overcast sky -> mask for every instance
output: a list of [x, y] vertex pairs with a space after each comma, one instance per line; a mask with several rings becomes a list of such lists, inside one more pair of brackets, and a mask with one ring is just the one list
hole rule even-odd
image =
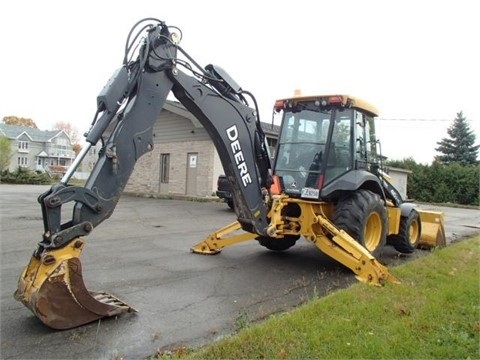
[[417, 162], [430, 163], [435, 155], [436, 142], [447, 136], [447, 132], [458, 112], [462, 111], [480, 143], [480, 69], [479, 41], [480, 27], [476, 2], [469, 0], [443, 1], [417, 0], [387, 1], [353, 0], [335, 1], [313, 0], [279, 1], [144, 0], [90, 1], [17, 0], [0, 2], [1, 72], [0, 97], [0, 117], [15, 116], [33, 119], [41, 129], [50, 129], [56, 121], [70, 122], [82, 133], [88, 129], [96, 110], [96, 97], [115, 69], [121, 66], [126, 38], [132, 26], [143, 17], [154, 17], [181, 28], [183, 33], [182, 47], [202, 66], [212, 63], [223, 67], [242, 88], [255, 94], [260, 107], [261, 120], [270, 122], [274, 99], [292, 95], [295, 88], [306, 94], [345, 93], [365, 99], [375, 105], [381, 113], [377, 128], [384, 155], [391, 159], [414, 158]]

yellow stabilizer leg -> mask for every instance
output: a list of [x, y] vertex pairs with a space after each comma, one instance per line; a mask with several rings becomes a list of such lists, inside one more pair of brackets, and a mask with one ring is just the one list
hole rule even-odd
[[224, 227], [209, 235], [202, 241], [191, 248], [192, 252], [200, 254], [211, 255], [218, 254], [223, 247], [246, 241], [251, 240], [257, 237], [259, 235], [253, 233], [245, 232], [227, 237], [223, 237], [230, 234], [231, 234], [241, 229], [241, 224], [237, 221], [236, 221]]
[[331, 222], [320, 214], [317, 218], [323, 229], [328, 231], [333, 236], [331, 240], [323, 234], [317, 234], [314, 242], [319, 249], [331, 257], [352, 270], [355, 274], [358, 280], [372, 285], [381, 286], [387, 281], [393, 283], [401, 283], [398, 279], [389, 273], [388, 269], [379, 262], [362, 246], [344, 231], [338, 229], [330, 223]]

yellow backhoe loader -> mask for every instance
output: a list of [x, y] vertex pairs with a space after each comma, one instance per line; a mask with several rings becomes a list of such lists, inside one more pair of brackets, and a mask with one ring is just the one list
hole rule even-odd
[[[60, 182], [39, 197], [43, 217], [44, 231], [43, 236], [21, 276], [15, 296], [45, 324], [55, 329], [67, 329], [83, 325], [103, 317], [134, 311], [133, 307], [106, 293], [90, 291], [84, 286], [79, 258], [87, 236], [102, 222], [111, 216], [138, 159], [153, 148], [153, 127], [169, 94], [173, 94], [201, 123], [209, 134], [219, 154], [225, 173], [231, 186], [237, 221], [213, 233], [191, 249], [194, 253], [215, 254], [226, 246], [248, 240], [255, 240], [262, 246], [275, 251], [287, 250], [301, 237], [312, 243], [322, 251], [352, 270], [359, 280], [375, 285], [398, 280], [376, 259], [387, 242], [401, 252], [410, 253], [420, 246], [437, 247], [445, 244], [443, 213], [420, 211], [414, 204], [404, 201], [383, 170], [373, 123], [378, 112], [371, 104], [354, 97], [340, 94], [307, 96], [298, 95], [274, 102], [274, 113], [281, 118], [281, 129], [273, 165], [259, 117], [258, 107], [254, 96], [240, 87], [221, 67], [214, 65], [200, 66], [180, 46], [181, 33], [177, 27], [170, 27], [160, 20], [149, 18], [136, 23], [127, 39], [123, 64], [113, 75], [97, 97], [97, 110], [91, 127], [85, 136], [87, 143]], [[95, 166], [84, 186], [69, 185], [69, 181], [89, 149], [100, 141], [103, 146]], [[72, 218], [62, 221], [62, 205], [73, 202]]]

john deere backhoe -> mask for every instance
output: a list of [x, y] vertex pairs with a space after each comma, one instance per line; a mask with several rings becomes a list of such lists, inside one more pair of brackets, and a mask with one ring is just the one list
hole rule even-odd
[[[113, 75], [97, 97], [97, 110], [90, 130], [85, 134], [87, 143], [60, 182], [39, 197], [43, 217], [44, 231], [42, 238], [20, 277], [15, 297], [33, 312], [47, 326], [57, 329], [73, 328], [101, 318], [136, 310], [108, 293], [88, 291], [84, 285], [79, 257], [85, 244], [84, 237], [111, 216], [138, 159], [153, 148], [153, 129], [168, 95], [172, 93], [201, 123], [210, 135], [218, 151], [225, 173], [231, 184], [237, 221], [211, 234], [191, 249], [194, 253], [216, 254], [224, 247], [241, 241], [252, 240], [269, 249], [279, 251], [286, 250], [302, 237], [353, 271], [359, 280], [376, 285], [389, 281], [397, 281], [376, 258], [387, 241], [399, 251], [409, 253], [419, 246], [440, 246], [445, 244], [443, 213], [419, 211], [413, 204], [404, 202], [383, 171], [374, 130], [375, 108], [364, 101], [345, 95], [297, 96], [276, 101], [273, 111], [283, 119], [273, 167], [259, 119], [257, 104], [253, 95], [240, 87], [222, 68], [212, 65], [201, 67], [180, 47], [181, 31], [159, 20], [148, 18], [137, 23], [128, 36], [123, 64]], [[93, 171], [84, 186], [70, 186], [69, 181], [89, 149], [101, 140], [103, 146]], [[73, 212], [71, 218], [62, 221], [62, 206], [72, 202]]]

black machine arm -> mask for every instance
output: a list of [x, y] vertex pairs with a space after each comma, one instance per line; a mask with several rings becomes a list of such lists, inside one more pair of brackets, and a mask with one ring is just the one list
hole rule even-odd
[[[153, 127], [170, 92], [200, 121], [212, 139], [219, 154], [225, 172], [232, 186], [237, 217], [244, 230], [262, 235], [266, 234], [267, 222], [267, 206], [264, 201], [263, 191], [270, 188], [271, 180], [271, 167], [264, 135], [259, 122], [258, 109], [249, 107], [244, 95], [250, 96], [256, 104], [255, 100], [251, 94], [242, 90], [221, 67], [210, 65], [202, 69], [178, 44], [178, 33], [169, 31], [177, 28], [167, 26], [164, 22], [154, 19], [144, 19], [135, 25], [127, 40], [126, 51], [123, 66], [115, 72], [97, 98], [97, 113], [90, 129], [86, 136], [87, 145], [78, 156], [61, 181], [39, 197], [43, 215], [44, 234], [35, 255], [40, 256], [44, 251], [63, 247], [76, 237], [86, 235], [96, 226], [111, 216], [138, 159], [153, 148]], [[102, 141], [103, 147], [95, 166], [84, 187], [72, 186], [67, 183], [91, 147], [98, 142]], [[67, 222], [61, 222], [61, 205], [74, 201], [72, 218]], [[136, 47], [128, 42], [133, 31], [139, 24], [149, 22], [140, 30], [146, 34], [139, 41], [140, 33], [133, 39], [141, 43]], [[179, 51], [187, 57], [187, 62], [177, 57]]]
[[263, 201], [262, 188], [268, 189], [271, 184], [270, 163], [264, 140], [264, 136], [259, 124], [256, 111], [242, 103], [221, 95], [215, 90], [180, 71], [175, 71], [174, 79], [175, 84], [172, 90], [176, 97], [201, 123], [209, 134], [219, 154], [226, 175], [231, 184], [237, 217], [244, 230], [264, 235], [268, 224], [266, 220], [267, 208]]

